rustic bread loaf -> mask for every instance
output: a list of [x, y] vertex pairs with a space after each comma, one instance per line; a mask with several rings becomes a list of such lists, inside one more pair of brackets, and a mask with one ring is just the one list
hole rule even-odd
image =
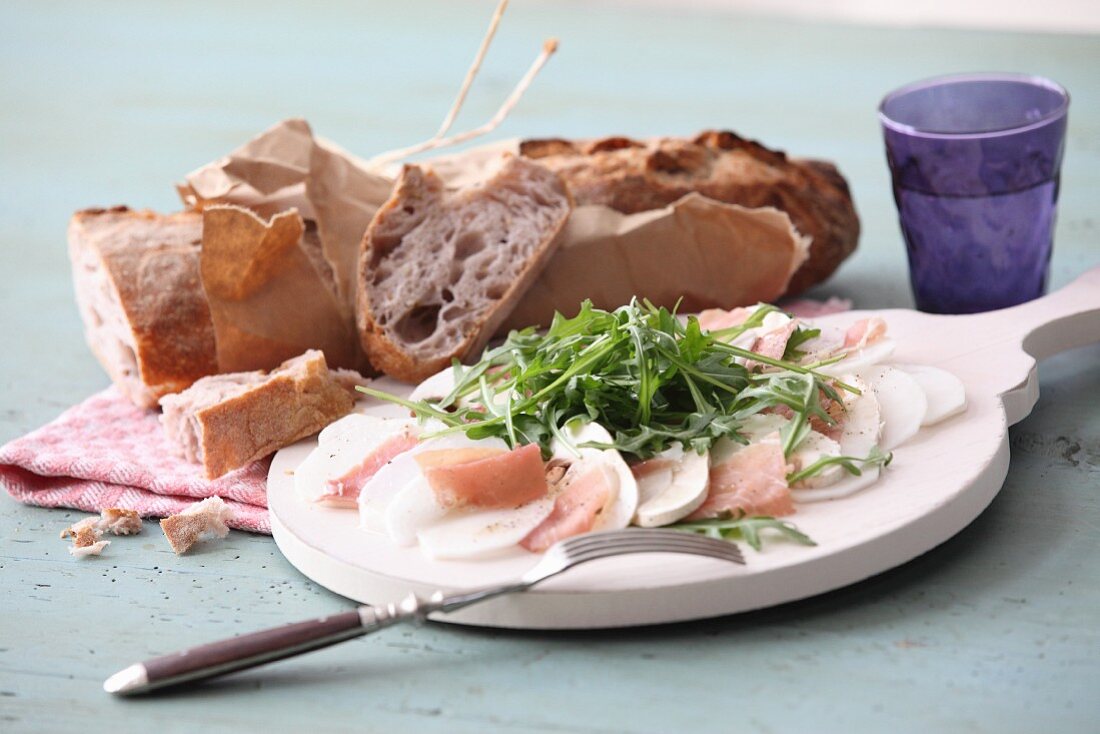
[[504, 157], [498, 170], [480, 183], [449, 192], [433, 171], [413, 165], [405, 166], [391, 197], [377, 212], [365, 234], [360, 253], [357, 320], [363, 347], [374, 367], [400, 380], [415, 382], [434, 374], [455, 359], [478, 353], [552, 254], [558, 235], [573, 207], [563, 179], [543, 166], [511, 155]]
[[623, 137], [573, 141], [556, 139], [522, 141], [520, 155], [539, 162], [563, 176], [577, 205], [602, 204], [626, 214], [661, 208], [695, 191], [715, 200], [750, 207], [772, 206], [787, 213], [800, 233], [812, 237], [809, 257], [792, 277], [785, 293], [791, 296], [827, 278], [857, 246], [860, 224], [845, 180], [833, 165], [823, 161], [789, 159], [785, 154], [744, 139], [731, 132], [705, 131], [693, 139], [667, 138], [639, 141]]
[[197, 213], [160, 214], [119, 207], [108, 209], [90, 209], [74, 213], [67, 233], [77, 302], [84, 323], [87, 342], [119, 390], [133, 402], [144, 407], [155, 407], [160, 396], [182, 390], [198, 379], [217, 371], [214, 331], [198, 268], [203, 219]]
[[345, 384], [329, 371], [322, 351], [310, 350], [273, 370], [223, 374], [203, 378], [179, 394], [164, 396], [160, 402], [163, 409], [160, 421], [171, 441], [188, 460], [202, 463], [207, 477], [212, 479], [252, 462], [317, 431], [352, 411], [355, 399]]

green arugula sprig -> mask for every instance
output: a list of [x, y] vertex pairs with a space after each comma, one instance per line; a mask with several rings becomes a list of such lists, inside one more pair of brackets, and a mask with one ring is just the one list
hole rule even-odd
[[738, 515], [729, 517], [677, 523], [666, 528], [669, 529], [695, 533], [718, 539], [733, 540], [742, 540], [758, 552], [763, 546], [762, 531], [775, 531], [782, 537], [800, 545], [813, 546], [817, 544], [811, 538], [797, 529], [792, 523], [769, 516], [750, 516]]
[[788, 340], [785, 349], [783, 359], [787, 361], [795, 362], [799, 362], [808, 354], [800, 348], [807, 342], [821, 335], [821, 329], [817, 328], [798, 328], [791, 336]]
[[861, 458], [848, 456], [825, 456], [798, 471], [787, 475], [788, 485], [792, 486], [798, 482], [818, 474], [830, 466], [839, 465], [851, 474], [857, 476], [862, 476], [862, 469], [871, 466], [885, 467], [889, 465], [893, 457], [893, 453], [884, 453], [875, 445], [866, 457]]
[[[611, 312], [596, 308], [587, 300], [572, 319], [557, 313], [544, 335], [531, 328], [512, 332], [500, 346], [486, 350], [478, 364], [468, 367], [453, 363], [454, 387], [442, 400], [408, 401], [371, 388], [358, 388], [364, 393], [405, 406], [418, 416], [444, 423], [441, 433], [464, 431], [470, 438], [500, 437], [513, 446], [536, 442], [548, 456], [552, 439], [561, 437], [561, 425], [578, 417], [600, 423], [612, 434], [613, 443], [604, 447], [645, 459], [675, 444], [702, 453], [722, 437], [746, 443], [739, 430], [746, 418], [767, 408], [784, 406], [794, 418], [783, 434], [784, 451], [789, 453], [807, 433], [812, 416], [828, 424], [835, 423], [823, 407], [824, 398], [838, 400], [837, 388], [857, 391], [794, 361], [768, 358], [726, 342], [761, 323], [774, 306], [761, 306], [739, 327], [706, 333], [693, 316], [682, 322], [673, 311], [636, 300]], [[806, 342], [815, 330], [797, 328], [792, 336], [796, 346]], [[758, 366], [748, 370], [743, 360], [750, 360]]]

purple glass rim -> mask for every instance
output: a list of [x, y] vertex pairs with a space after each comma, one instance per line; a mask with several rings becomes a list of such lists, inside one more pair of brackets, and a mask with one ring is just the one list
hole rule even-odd
[[[878, 116], [882, 125], [900, 134], [933, 139], [956, 140], [971, 140], [1010, 135], [1040, 128], [1065, 116], [1068, 111], [1070, 96], [1067, 90], [1057, 82], [1041, 76], [1018, 73], [985, 72], [943, 75], [916, 81], [893, 90], [884, 97], [878, 107]], [[892, 119], [884, 111], [886, 105], [894, 99], [919, 90], [962, 82], [979, 82], [983, 81], [1024, 83], [1051, 90], [1061, 97], [1060, 105], [1039, 119], [1020, 125], [986, 131], [954, 133], [924, 130]]]

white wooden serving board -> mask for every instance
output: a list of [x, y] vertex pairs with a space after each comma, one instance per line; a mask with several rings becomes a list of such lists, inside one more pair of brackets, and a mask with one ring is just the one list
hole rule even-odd
[[[1063, 350], [1100, 341], [1100, 267], [1055, 294], [1009, 309], [971, 316], [937, 316], [906, 310], [881, 311], [898, 346], [893, 361], [941, 366], [963, 380], [969, 404], [965, 413], [926, 429], [894, 451], [894, 460], [877, 484], [851, 497], [802, 505], [791, 519], [819, 544], [811, 548], [778, 541], [766, 544], [760, 553], [745, 547], [747, 564], [743, 567], [708, 559], [662, 554], [625, 556], [580, 567], [525, 594], [502, 597], [438, 620], [486, 626], [540, 629], [619, 627], [689, 620], [757, 609], [833, 590], [895, 567], [937, 546], [964, 528], [990, 503], [1003, 484], [1009, 464], [1008, 426], [1027, 416], [1038, 398], [1035, 361]], [[520, 550], [500, 559], [476, 561], [430, 561], [415, 548], [397, 548], [385, 536], [358, 529], [358, 512], [317, 507], [297, 497], [291, 473], [317, 443], [313, 437], [278, 452], [270, 469], [268, 495], [274, 539], [288, 560], [309, 578], [337, 593], [365, 603], [391, 602], [408, 594], [484, 586], [512, 580], [536, 562], [537, 556]], [[844, 327], [869, 312], [847, 312], [815, 321]], [[361, 405], [375, 412], [381, 406]]]

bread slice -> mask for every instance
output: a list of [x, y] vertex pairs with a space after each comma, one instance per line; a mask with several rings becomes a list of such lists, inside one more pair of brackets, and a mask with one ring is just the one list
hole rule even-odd
[[666, 137], [641, 141], [623, 137], [583, 140], [544, 139], [522, 141], [519, 153], [563, 175], [578, 205], [601, 204], [626, 214], [659, 209], [695, 192], [715, 200], [750, 207], [773, 207], [787, 213], [798, 231], [811, 237], [809, 257], [792, 276], [785, 295], [793, 295], [827, 278], [856, 247], [861, 226], [845, 179], [830, 162], [795, 159], [728, 131], [704, 131], [693, 139]]
[[539, 164], [510, 155], [503, 158], [499, 170], [477, 185], [448, 191], [433, 170], [406, 165], [389, 200], [377, 212], [365, 234], [360, 254], [357, 308], [357, 321], [363, 348], [374, 367], [398, 379], [414, 383], [436, 373], [454, 358], [462, 359], [478, 354], [552, 255], [558, 236], [572, 209], [572, 202], [562, 178]]
[[258, 371], [217, 375], [203, 378], [180, 394], [163, 396], [161, 422], [171, 441], [188, 460], [202, 463], [207, 478], [212, 479], [252, 462], [315, 432], [352, 411], [354, 398], [348, 388], [329, 371], [322, 351], [310, 350], [269, 372]]
[[75, 213], [70, 222], [68, 236], [76, 298], [89, 346], [120, 391], [133, 402], [144, 407], [155, 407], [160, 396], [186, 388], [199, 378], [217, 372], [214, 330], [199, 273], [202, 215], [188, 212], [166, 215], [117, 207], [109, 209], [89, 209]]
[[230, 530], [227, 524], [233, 517], [233, 508], [216, 495], [190, 505], [181, 512], [161, 520], [160, 524], [165, 536], [176, 555], [185, 554], [195, 543], [204, 538], [225, 538]]

